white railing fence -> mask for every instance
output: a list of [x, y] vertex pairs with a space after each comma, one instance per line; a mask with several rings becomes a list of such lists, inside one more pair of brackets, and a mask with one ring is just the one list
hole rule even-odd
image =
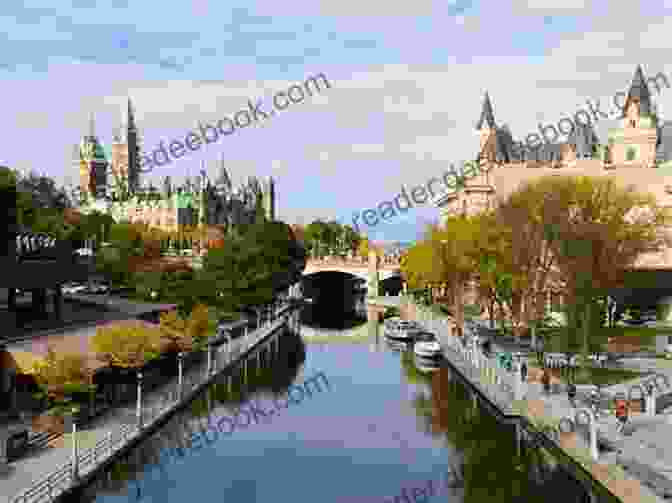
[[511, 402], [522, 397], [524, 385], [518, 371], [510, 372], [498, 365], [495, 358], [486, 357], [479, 346], [473, 343], [465, 345], [462, 337], [451, 334], [448, 325], [448, 319], [439, 315], [423, 305], [414, 302], [418, 320], [426, 329], [437, 334], [449, 350], [459, 358], [460, 368], [472, 379], [478, 381], [491, 400], [505, 410], [510, 409]]
[[[123, 424], [116, 432], [108, 432], [107, 436], [97, 442], [93, 447], [81, 450], [77, 456], [77, 461], [74, 468], [72, 460], [57, 469], [13, 498], [11, 503], [38, 503], [50, 501], [76, 484], [80, 477], [89, 473], [94, 470], [111, 456], [129, 443], [155, 422], [181, 405], [182, 401], [177, 399], [167, 403], [164, 407], [151, 407], [147, 410], [143, 408], [142, 425]], [[269, 318], [268, 323], [253, 331], [248, 332], [241, 344], [236, 347], [236, 351], [230, 351], [228, 344], [224, 360], [225, 365], [230, 364], [260, 341], [287, 321], [293, 314], [287, 312], [292, 306], [284, 305], [274, 314], [273, 318]], [[206, 384], [214, 374], [206, 374], [205, 378], [198, 378], [193, 381], [187, 378], [183, 382], [184, 387], [190, 389], [182, 390], [181, 396]], [[198, 375], [202, 376], [202, 372], [196, 371]]]

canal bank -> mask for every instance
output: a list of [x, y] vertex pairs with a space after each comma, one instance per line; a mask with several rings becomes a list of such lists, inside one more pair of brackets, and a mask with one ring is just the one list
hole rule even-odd
[[[277, 350], [279, 343], [277, 335], [284, 326], [296, 324], [296, 309], [291, 305], [277, 313], [273, 321], [227, 344], [222, 341], [208, 353], [207, 362], [192, 369], [191, 373], [181, 377], [182, 391], [175, 392], [177, 382], [171, 382], [147, 394], [142, 401], [142, 414], [139, 419], [135, 414], [135, 410], [121, 409], [113, 410], [87, 429], [87, 433], [94, 436], [94, 446], [88, 449], [51, 448], [37, 456], [19, 459], [9, 465], [9, 473], [4, 474], [3, 486], [6, 502], [29, 503], [47, 498], [51, 501], [70, 501], [80, 488], [86, 486], [99, 472], [104, 470], [163, 425], [175, 414], [189, 405], [217, 376], [241, 367], [246, 373], [248, 357], [255, 356], [258, 360]], [[12, 486], [25, 489], [11, 498]], [[175, 395], [180, 398], [166, 402], [165, 396]], [[21, 481], [27, 476], [33, 481], [29, 484]], [[43, 475], [35, 481], [35, 474]], [[129, 416], [137, 419], [129, 422]], [[77, 452], [76, 459], [72, 452]]]
[[[453, 503], [562, 503], [582, 501], [582, 488], [532, 449], [517, 453], [514, 427], [503, 428], [445, 361], [430, 369], [417, 363], [412, 351], [400, 351], [388, 345], [382, 335], [382, 325], [371, 323], [371, 337], [367, 340], [348, 336], [350, 330], [327, 328], [329, 342], [311, 343], [298, 334], [284, 334], [276, 351], [258, 366], [252, 357], [246, 369], [239, 366], [230, 376], [219, 375], [195, 400], [105, 470], [81, 493], [70, 499], [79, 503], [181, 503], [185, 501], [233, 501], [243, 503], [261, 503], [269, 501], [292, 501], [296, 503], [383, 503], [410, 499], [430, 503], [449, 500]], [[328, 378], [329, 388], [322, 381], [319, 394], [311, 383], [312, 397], [273, 415], [272, 420], [249, 426], [208, 445], [198, 438], [218, 417], [234, 417], [245, 404], [254, 403], [264, 410], [271, 410], [276, 399], [283, 403], [290, 393], [298, 398], [302, 392], [292, 390], [321, 372]], [[320, 319], [312, 318], [312, 331], [320, 331]], [[434, 495], [427, 486], [428, 479], [436, 482]], [[345, 341], [331, 343], [340, 333]]]
[[[535, 383], [521, 383], [517, 377], [498, 368], [494, 361], [490, 361], [472, 349], [463, 347], [452, 334], [454, 322], [445, 317], [441, 317], [409, 299], [401, 300], [402, 318], [418, 320], [425, 328], [438, 334], [444, 346], [444, 355], [449, 364], [495, 416], [505, 423], [515, 425], [519, 440], [543, 449], [552, 455], [576, 480], [580, 481], [592, 499], [587, 501], [638, 503], [645, 502], [657, 503], [664, 500], [613, 463], [602, 463], [595, 461], [596, 455], [591, 459], [590, 451], [597, 453], [597, 432], [594, 430], [589, 442], [577, 434], [578, 414], [569, 404], [560, 403], [559, 397], [544, 396], [539, 385]], [[567, 418], [577, 416], [571, 429], [563, 431], [562, 426]], [[589, 417], [589, 426], [597, 423], [594, 417]]]

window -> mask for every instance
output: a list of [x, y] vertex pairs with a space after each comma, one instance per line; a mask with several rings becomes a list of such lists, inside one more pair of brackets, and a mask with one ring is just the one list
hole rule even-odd
[[627, 161], [631, 161], [635, 160], [636, 156], [636, 150], [633, 148], [631, 147], [627, 149], [626, 158]]
[[633, 127], [634, 129], [635, 125], [635, 120], [630, 120], [629, 123], [630, 127]]

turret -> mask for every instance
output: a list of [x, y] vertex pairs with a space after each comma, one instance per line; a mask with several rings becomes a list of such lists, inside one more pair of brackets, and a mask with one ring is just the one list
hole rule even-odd
[[649, 90], [640, 64], [638, 65], [634, 74], [631, 86], [624, 104], [623, 109], [624, 128], [640, 127], [640, 118], [643, 116], [650, 116], [653, 112], [652, 104]]
[[139, 168], [140, 150], [139, 137], [135, 121], [132, 103], [130, 97], [127, 100], [126, 127], [124, 139], [128, 150], [128, 186], [130, 192], [134, 192], [139, 183]]
[[486, 91], [483, 103], [480, 118], [476, 125], [476, 129], [480, 134], [480, 152], [483, 152], [491, 136], [496, 133], [496, 125], [490, 99], [488, 94]]
[[215, 182], [215, 186], [217, 195], [221, 197], [231, 192], [232, 188], [232, 183], [227, 170], [226, 171], [223, 155], [219, 167], [218, 176]]
[[89, 123], [89, 130], [88, 135], [84, 136], [79, 146], [79, 158], [80, 188], [82, 192], [92, 198], [105, 197], [107, 189], [107, 174], [108, 162], [103, 148], [95, 134], [95, 119], [92, 113]]

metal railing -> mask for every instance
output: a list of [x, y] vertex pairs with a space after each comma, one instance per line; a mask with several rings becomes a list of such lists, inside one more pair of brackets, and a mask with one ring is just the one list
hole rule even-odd
[[[46, 501], [53, 501], [56, 497], [77, 484], [82, 475], [86, 475], [95, 470], [115, 453], [125, 447], [147, 428], [193, 398], [192, 394], [208, 384], [212, 378], [266, 337], [288, 321], [287, 312], [291, 311], [292, 305], [287, 305], [277, 311], [274, 318], [248, 334], [233, 352], [228, 344], [223, 368], [213, 373], [208, 372], [203, 379], [197, 377], [202, 374], [202, 369], [196, 369], [197, 378], [194, 382], [186, 378], [187, 393], [177, 393], [178, 398], [159, 408], [153, 407], [142, 411], [142, 424], [122, 424], [116, 433], [108, 432], [106, 437], [96, 442], [94, 446], [78, 453], [74, 468], [72, 460], [61, 466], [39, 481], [13, 498], [11, 503], [40, 503]], [[216, 354], [221, 352], [219, 347]]]
[[511, 412], [511, 403], [522, 396], [522, 383], [518, 373], [514, 372], [509, 372], [499, 366], [495, 358], [487, 358], [476, 344], [464, 344], [464, 338], [449, 334], [447, 323], [447, 319], [438, 318], [436, 313], [415, 302], [417, 312], [420, 316], [419, 322], [424, 325], [426, 329], [438, 333], [445, 343], [445, 347], [453, 354], [452, 362], [474, 382], [478, 383], [485, 395], [502, 410], [506, 413]]

